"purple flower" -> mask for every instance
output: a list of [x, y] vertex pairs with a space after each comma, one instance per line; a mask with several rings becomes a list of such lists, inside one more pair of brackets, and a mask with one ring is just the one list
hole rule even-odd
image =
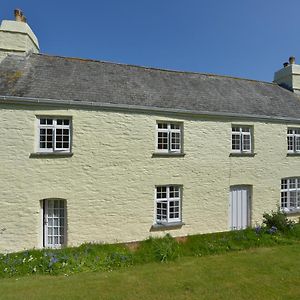
[[255, 229], [255, 233], [258, 234], [260, 233], [262, 229], [261, 226], [256, 226]]
[[277, 227], [275, 226], [273, 226], [267, 231], [271, 234], [273, 234], [277, 232]]

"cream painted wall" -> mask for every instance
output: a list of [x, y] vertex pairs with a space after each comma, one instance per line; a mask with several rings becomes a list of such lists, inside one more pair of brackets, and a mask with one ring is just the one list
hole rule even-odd
[[[249, 185], [253, 186], [252, 209], [252, 224], [261, 222], [263, 212], [275, 209], [280, 200], [280, 182], [282, 177], [300, 176], [300, 158], [286, 156], [286, 124], [217, 120], [212, 118], [170, 116], [132, 113], [123, 113], [94, 110], [59, 110], [24, 106], [0, 105], [0, 188], [1, 192], [0, 217], [0, 252], [42, 247], [42, 222], [40, 204], [43, 198], [63, 198], [67, 200], [68, 236], [68, 245], [78, 245], [85, 242], [104, 242], [109, 243], [141, 240], [153, 235], [165, 235], [168, 231], [156, 232], [150, 232], [154, 219], [154, 185], [175, 184], [183, 184], [182, 214], [183, 228], [169, 231], [175, 236], [228, 230], [228, 215], [229, 189], [231, 185]], [[36, 115], [71, 116], [73, 120], [73, 157], [60, 157], [34, 158], [29, 155], [35, 151], [36, 135]], [[157, 120], [171, 120], [183, 122], [184, 130], [184, 157], [152, 157], [155, 147], [155, 126]], [[230, 157], [231, 145], [231, 124], [245, 124], [254, 126], [254, 157]]]

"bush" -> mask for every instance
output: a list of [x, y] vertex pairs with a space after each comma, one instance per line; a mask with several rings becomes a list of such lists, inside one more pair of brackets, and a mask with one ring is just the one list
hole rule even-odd
[[272, 231], [273, 233], [277, 231], [286, 232], [292, 230], [294, 226], [294, 222], [288, 219], [286, 214], [283, 212], [278, 208], [278, 210], [276, 211], [271, 211], [271, 213], [264, 213], [263, 216], [263, 223], [267, 228], [268, 229]]
[[178, 243], [169, 233], [162, 238], [153, 238], [151, 237], [145, 241], [141, 242], [140, 246], [136, 252], [136, 261], [144, 263], [154, 261], [165, 262], [174, 260], [179, 257], [179, 252], [180, 248]]

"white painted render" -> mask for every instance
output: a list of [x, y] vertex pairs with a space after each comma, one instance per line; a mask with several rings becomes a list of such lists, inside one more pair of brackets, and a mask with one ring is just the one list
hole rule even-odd
[[[142, 240], [152, 235], [163, 235], [169, 232], [174, 236], [223, 231], [228, 230], [228, 211], [230, 186], [248, 186], [252, 188], [251, 209], [251, 224], [261, 223], [263, 213], [276, 209], [280, 202], [280, 188], [281, 178], [300, 176], [300, 159], [296, 156], [287, 156], [286, 134], [288, 126], [300, 126], [296, 124], [246, 121], [195, 116], [167, 115], [156, 113], [116, 112], [98, 109], [66, 109], [44, 108], [37, 106], [2, 104], [0, 108], [0, 181], [1, 195], [0, 226], [0, 252], [42, 247], [43, 231], [43, 221], [41, 213], [41, 201], [48, 198], [65, 199], [67, 206], [67, 238], [69, 247], [86, 242], [101, 242], [110, 243]], [[72, 157], [32, 157], [31, 153], [35, 153], [37, 138], [37, 115], [51, 116], [65, 116], [72, 117]], [[182, 220], [185, 224], [181, 228], [161, 231], [151, 231], [154, 220], [154, 191], [156, 185], [171, 185], [182, 185]], [[183, 146], [185, 157], [152, 157], [155, 150], [156, 122], [169, 120], [183, 123]], [[233, 124], [253, 126], [254, 138], [254, 156], [230, 156], [231, 148], [231, 128]]]

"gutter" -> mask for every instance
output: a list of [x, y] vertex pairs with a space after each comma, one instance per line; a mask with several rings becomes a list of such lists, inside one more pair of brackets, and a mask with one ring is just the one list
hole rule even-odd
[[282, 117], [251, 114], [247, 114], [234, 113], [220, 112], [200, 111], [194, 110], [190, 110], [167, 108], [153, 107], [138, 105], [116, 104], [106, 103], [90, 102], [78, 100], [64, 100], [41, 98], [37, 98], [10, 96], [0, 96], [0, 104], [7, 104], [36, 105], [46, 106], [53, 107], [72, 107], [80, 109], [88, 109], [103, 110], [132, 112], [147, 113], [151, 112], [156, 113], [161, 113], [171, 115], [193, 116], [220, 117], [230, 119], [240, 119], [257, 121], [261, 121], [293, 123], [300, 123], [300, 118]]

